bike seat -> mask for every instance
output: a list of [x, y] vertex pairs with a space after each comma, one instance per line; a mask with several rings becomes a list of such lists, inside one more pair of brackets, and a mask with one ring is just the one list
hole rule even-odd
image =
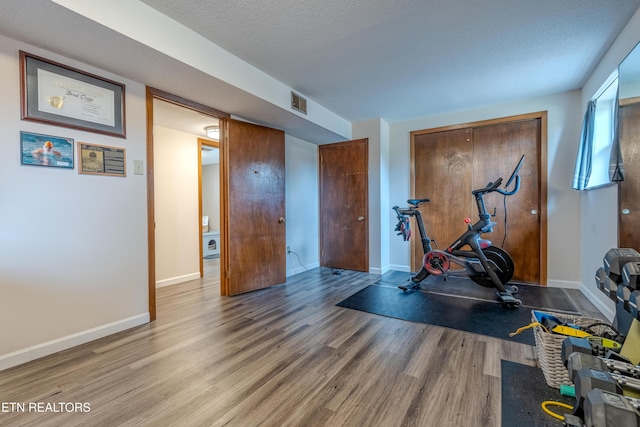
[[410, 199], [406, 202], [412, 205], [417, 206], [422, 203], [426, 202], [430, 202], [430, 199], [426, 198], [422, 198], [424, 199]]

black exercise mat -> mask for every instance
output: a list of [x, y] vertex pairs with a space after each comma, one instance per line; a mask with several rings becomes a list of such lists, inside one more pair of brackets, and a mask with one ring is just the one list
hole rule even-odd
[[[544, 412], [541, 407], [542, 402], [551, 400], [565, 403], [573, 406], [575, 402], [574, 398], [561, 395], [558, 389], [549, 387], [546, 383], [541, 369], [513, 362], [502, 360], [501, 367], [502, 389], [501, 393], [502, 419], [502, 427], [509, 427], [515, 426], [522, 427], [547, 427], [563, 426], [562, 421], [554, 418]], [[571, 412], [566, 409], [552, 406], [549, 409], [556, 413], [561, 414]]]
[[414, 291], [404, 292], [394, 287], [375, 284], [367, 287], [337, 304], [338, 306], [419, 323], [431, 324], [523, 343], [531, 345], [535, 344], [532, 330], [528, 330], [512, 338], [508, 335], [521, 327], [531, 323], [531, 310], [523, 306], [515, 309], [507, 308], [496, 302], [489, 302], [471, 298], [447, 296], [438, 294]]
[[[519, 291], [516, 297], [522, 301], [524, 305], [533, 309], [564, 312], [571, 314], [580, 315], [579, 311], [573, 302], [570, 294], [572, 290], [517, 283], [511, 283], [519, 287]], [[429, 276], [421, 284], [419, 290], [425, 292], [468, 297], [481, 299], [492, 302], [497, 300], [495, 289], [481, 286], [466, 277], [449, 277], [445, 281], [443, 277]], [[384, 274], [378, 283], [393, 286], [404, 284], [411, 284], [409, 281], [412, 274], [404, 272], [391, 271]]]

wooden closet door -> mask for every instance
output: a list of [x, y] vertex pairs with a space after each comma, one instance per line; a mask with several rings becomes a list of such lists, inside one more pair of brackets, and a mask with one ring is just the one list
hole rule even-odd
[[492, 220], [497, 223], [492, 232], [485, 235], [493, 244], [506, 250], [514, 260], [515, 268], [513, 280], [531, 283], [540, 283], [540, 268], [541, 252], [540, 243], [541, 223], [540, 180], [538, 163], [540, 142], [540, 119], [497, 124], [474, 129], [474, 188], [480, 188], [502, 176], [504, 185], [523, 154], [525, 155], [525, 162], [520, 172], [521, 188], [517, 194], [507, 197], [505, 210], [505, 197], [495, 192], [485, 196], [485, 204], [489, 213], [493, 213], [495, 207], [496, 216]]
[[[474, 202], [471, 195], [473, 171], [473, 129], [462, 129], [417, 135], [414, 139], [414, 198], [428, 198], [432, 201], [420, 206], [427, 232], [431, 238], [436, 240], [438, 249], [444, 250], [461, 234], [465, 231], [466, 225], [464, 219], [473, 215]], [[412, 231], [412, 271], [419, 271], [422, 261], [423, 253], [419, 233], [414, 221]]]
[[[450, 129], [444, 128], [413, 132], [414, 186], [413, 197], [418, 198], [429, 197], [432, 201], [421, 208], [430, 236], [438, 241], [438, 247], [445, 250], [465, 229], [464, 219], [468, 216], [474, 224], [478, 219], [478, 213], [472, 191], [486, 186], [489, 182], [501, 177], [506, 181], [522, 155], [527, 156], [520, 173], [522, 183], [520, 191], [515, 195], [507, 197], [507, 232], [504, 246], [505, 224], [504, 196], [496, 193], [485, 196], [485, 206], [491, 215], [496, 207], [496, 215], [492, 220], [497, 223], [492, 233], [485, 234], [484, 238], [491, 240], [495, 246], [503, 247], [513, 257], [515, 268], [513, 280], [546, 285], [546, 276], [542, 273], [546, 266], [546, 251], [543, 244], [546, 240], [543, 235], [544, 225], [543, 180], [540, 174], [542, 167], [542, 117], [547, 117], [543, 113], [470, 124], [466, 127], [455, 126]], [[423, 255], [416, 229], [414, 230], [411, 271], [417, 271], [420, 267]]]

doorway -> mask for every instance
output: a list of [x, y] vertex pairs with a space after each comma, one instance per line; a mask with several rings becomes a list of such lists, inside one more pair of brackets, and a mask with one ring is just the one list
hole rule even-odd
[[220, 255], [220, 186], [219, 145], [217, 140], [204, 138], [206, 128], [218, 128], [218, 119], [211, 117], [159, 100], [154, 100], [154, 155], [155, 177], [154, 181], [156, 258], [156, 287], [162, 287], [204, 277], [203, 259], [211, 260]]
[[[153, 88], [147, 88], [147, 182], [148, 264], [149, 313], [151, 322], [156, 319], [156, 287], [160, 278], [157, 269], [175, 268], [172, 270], [164, 270], [161, 274], [180, 280], [185, 271], [189, 272], [185, 280], [200, 278], [203, 274], [202, 247], [202, 215], [200, 206], [202, 189], [199, 183], [202, 175], [200, 168], [201, 154], [198, 136], [206, 137], [204, 128], [228, 118], [228, 114], [219, 111]], [[155, 250], [167, 243], [160, 240], [165, 224], [161, 200], [156, 199], [164, 192], [159, 192], [157, 187], [164, 177], [166, 185], [175, 185], [185, 174], [189, 175], [188, 181], [192, 184], [179, 187], [176, 196], [166, 202], [170, 205], [169, 217], [173, 214], [176, 218], [175, 222], [181, 229], [173, 232], [180, 237], [171, 243], [166, 258], [160, 259]], [[162, 177], [160, 168], [156, 169], [156, 131], [159, 124], [172, 140], [184, 138], [190, 142], [186, 144], [173, 144], [176, 151], [168, 156], [165, 163], [177, 168], [175, 172]], [[172, 262], [175, 257], [182, 257], [179, 263]], [[206, 140], [205, 144], [215, 145], [215, 141]], [[220, 241], [220, 250], [225, 249]], [[181, 264], [187, 264], [186, 270]], [[220, 218], [220, 222], [224, 222], [224, 218]]]
[[[154, 157], [154, 101], [159, 100], [194, 111], [219, 120], [221, 169], [220, 256], [220, 295], [234, 295], [284, 283], [286, 267], [285, 238], [285, 201], [284, 169], [285, 139], [284, 132], [232, 119], [228, 114], [159, 90], [147, 87], [147, 195], [149, 306], [150, 321], [156, 320], [156, 230], [158, 226], [156, 215]], [[197, 241], [202, 242], [202, 212], [186, 216], [184, 221], [190, 226], [186, 233], [195, 233]], [[195, 153], [196, 158], [202, 154], [196, 148]], [[174, 248], [174, 254], [181, 249]]]
[[[221, 229], [220, 219], [220, 202], [221, 198], [220, 189], [220, 157], [219, 142], [198, 138], [199, 154], [199, 177], [198, 182], [199, 192], [199, 216], [201, 220], [201, 229], [202, 237], [199, 243], [200, 277], [211, 277], [216, 276], [219, 280], [220, 266]], [[215, 135], [209, 136], [219, 140], [219, 134], [217, 139]]]

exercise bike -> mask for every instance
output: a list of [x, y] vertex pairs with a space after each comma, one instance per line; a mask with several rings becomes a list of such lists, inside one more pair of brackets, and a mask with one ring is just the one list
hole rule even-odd
[[[411, 278], [411, 285], [399, 285], [401, 290], [417, 289], [422, 281], [430, 275], [442, 275], [445, 279], [449, 276], [460, 275], [468, 276], [474, 282], [485, 287], [494, 287], [501, 302], [508, 307], [519, 307], [523, 302], [513, 296], [519, 291], [516, 285], [507, 285], [513, 276], [514, 270], [513, 258], [503, 249], [492, 245], [491, 241], [482, 238], [482, 234], [492, 232], [496, 223], [491, 221], [491, 215], [487, 212], [484, 201], [484, 195], [495, 192], [508, 197], [519, 192], [521, 179], [519, 175], [525, 156], [523, 155], [504, 187], [500, 188], [503, 180], [500, 176], [495, 182], [490, 182], [484, 187], [473, 191], [480, 219], [472, 226], [469, 219], [465, 220], [469, 228], [444, 250], [433, 249], [431, 244], [432, 240], [427, 233], [419, 206], [430, 201], [430, 199], [408, 199], [409, 208], [393, 207], [399, 221], [396, 229], [406, 242], [411, 237], [409, 217], [415, 217], [424, 253], [422, 266], [419, 272]], [[463, 268], [451, 269], [453, 263]], [[514, 189], [508, 189], [515, 179]], [[462, 250], [467, 244], [471, 250]]]

